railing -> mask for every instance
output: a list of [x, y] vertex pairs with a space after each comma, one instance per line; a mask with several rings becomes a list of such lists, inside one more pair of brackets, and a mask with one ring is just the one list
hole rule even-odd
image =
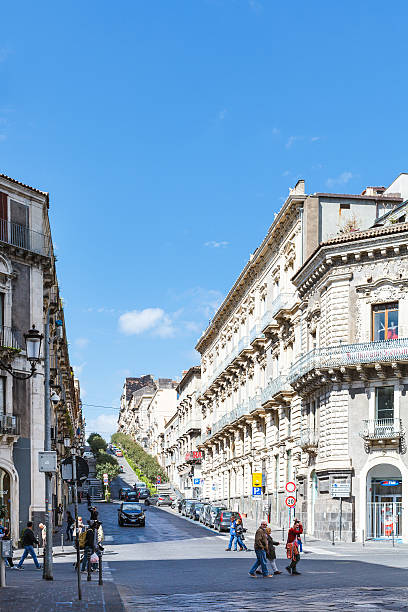
[[185, 427], [183, 427], [184, 432], [187, 432], [193, 430], [201, 430], [201, 421], [198, 419], [191, 419], [186, 423]]
[[279, 393], [283, 391], [287, 391], [291, 390], [290, 386], [287, 381], [287, 375], [279, 375], [279, 376], [269, 381], [268, 384], [262, 392], [261, 396], [261, 400], [262, 404], [264, 404], [275, 396]]
[[326, 347], [316, 348], [301, 357], [291, 368], [288, 377], [288, 382], [291, 384], [299, 378], [313, 369], [328, 369], [336, 367], [356, 364], [388, 362], [408, 361], [408, 338], [401, 338], [401, 339], [351, 344], [343, 344]]
[[311, 448], [316, 448], [318, 445], [318, 433], [316, 430], [309, 428], [303, 428], [300, 433], [300, 447], [304, 449]]
[[263, 316], [261, 325], [262, 329], [263, 329], [272, 322], [277, 313], [282, 309], [287, 307], [292, 299], [294, 298], [294, 294], [285, 292], [279, 294], [272, 302], [270, 307]]
[[51, 242], [50, 235], [37, 232], [25, 227], [4, 219], [0, 219], [0, 242], [6, 243], [14, 246], [46, 256], [50, 256], [50, 252]]
[[5, 326], [0, 326], [0, 348], [7, 348], [19, 350], [23, 349], [23, 340], [22, 333]]
[[4, 434], [19, 435], [20, 433], [20, 417], [11, 415], [0, 414], [0, 434]]
[[203, 432], [201, 438], [201, 442], [205, 441], [213, 436], [221, 430], [227, 425], [231, 424], [242, 416], [249, 414], [249, 402], [244, 402], [237, 406], [230, 412], [226, 414], [213, 424], [210, 432]]
[[372, 420], [363, 420], [363, 428], [360, 434], [361, 437], [368, 440], [375, 440], [399, 438], [404, 434], [404, 430], [401, 419], [372, 419]]

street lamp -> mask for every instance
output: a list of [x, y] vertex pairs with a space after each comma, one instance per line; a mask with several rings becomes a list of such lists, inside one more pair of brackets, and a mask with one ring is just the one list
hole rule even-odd
[[10, 373], [15, 378], [21, 380], [26, 380], [32, 377], [36, 372], [36, 367], [40, 360], [41, 345], [43, 336], [34, 326], [28, 332], [24, 334], [24, 338], [26, 347], [26, 355], [27, 359], [30, 363], [31, 370], [29, 374], [25, 374], [14, 372], [11, 366], [0, 359], [0, 367]]

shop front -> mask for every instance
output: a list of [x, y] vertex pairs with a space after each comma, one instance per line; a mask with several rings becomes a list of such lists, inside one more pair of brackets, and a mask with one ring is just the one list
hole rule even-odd
[[383, 539], [402, 538], [402, 477], [401, 472], [396, 466], [384, 464], [380, 464], [372, 468], [367, 475], [367, 538], [375, 540]]

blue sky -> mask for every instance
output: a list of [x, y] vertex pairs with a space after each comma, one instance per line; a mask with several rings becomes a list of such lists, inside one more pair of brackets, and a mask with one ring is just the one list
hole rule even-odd
[[[58, 273], [65, 304], [72, 363], [76, 365], [85, 404], [118, 406], [124, 376], [149, 373], [163, 377], [179, 377], [182, 370], [199, 362], [193, 347], [202, 330], [263, 236], [297, 178], [305, 178], [307, 191], [360, 192], [367, 184], [388, 185], [399, 172], [407, 171], [406, 138], [406, 26], [408, 10], [405, 2], [302, 2], [280, 3], [269, 0], [164, 0], [100, 1], [60, 3], [46, 1], [7, 3], [2, 7], [2, 35], [0, 43], [0, 171], [51, 193], [50, 215], [58, 260]], [[89, 426], [106, 434], [114, 430], [115, 411], [84, 406]]]

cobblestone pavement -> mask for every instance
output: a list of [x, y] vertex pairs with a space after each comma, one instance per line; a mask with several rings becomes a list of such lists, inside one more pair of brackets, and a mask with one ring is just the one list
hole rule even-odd
[[121, 588], [121, 595], [127, 612], [147, 611], [152, 612], [172, 612], [180, 610], [194, 612], [212, 611], [229, 612], [260, 610], [264, 612], [275, 611], [283, 612], [296, 610], [322, 612], [328, 610], [354, 611], [361, 610], [386, 610], [398, 612], [408, 610], [408, 588], [400, 588], [386, 589], [373, 587], [367, 588], [353, 588], [322, 590], [311, 590], [275, 592], [243, 592], [184, 594], [136, 596], [126, 593], [126, 589]]

